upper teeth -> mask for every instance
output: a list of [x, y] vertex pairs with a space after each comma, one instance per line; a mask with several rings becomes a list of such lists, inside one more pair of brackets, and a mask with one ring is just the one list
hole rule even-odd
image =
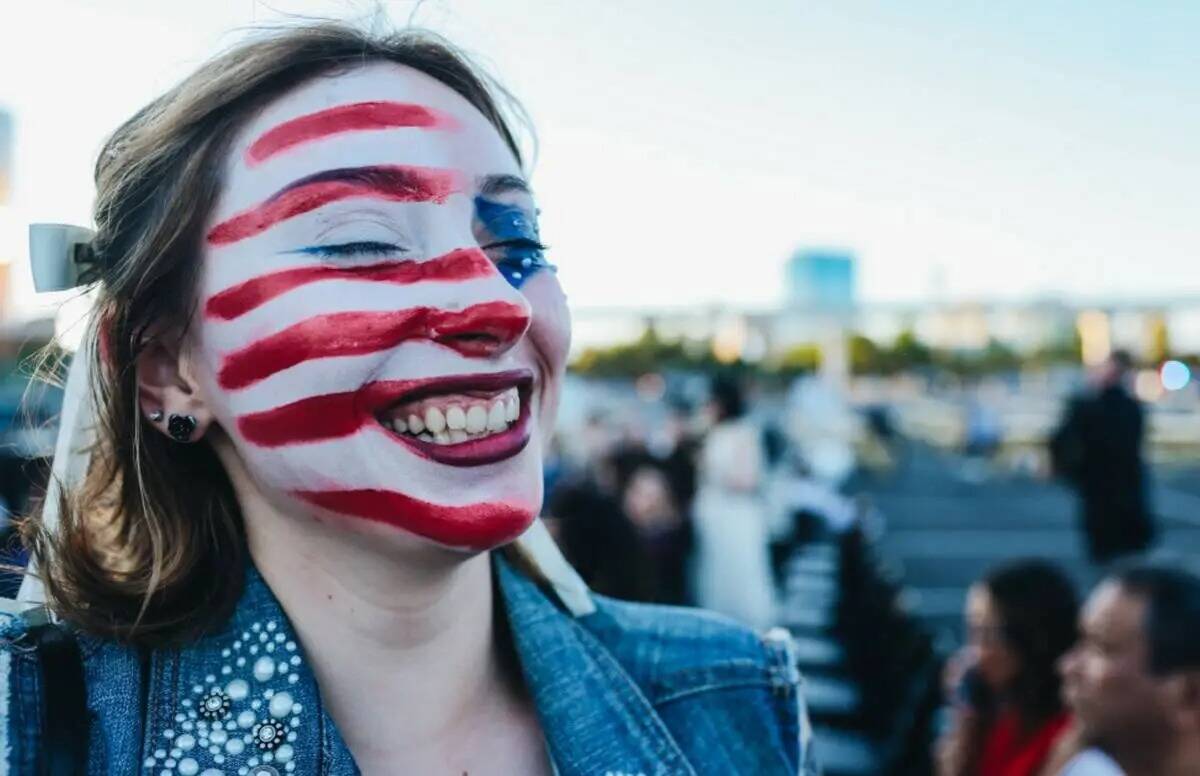
[[467, 403], [427, 404], [423, 411], [413, 410], [386, 416], [384, 420], [395, 432], [416, 436], [425, 441], [446, 444], [452, 444], [504, 431], [520, 417], [520, 401], [517, 389], [513, 388], [490, 400], [478, 400]]

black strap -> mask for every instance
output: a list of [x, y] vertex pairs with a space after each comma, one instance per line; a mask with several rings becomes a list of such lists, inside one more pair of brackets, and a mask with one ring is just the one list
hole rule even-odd
[[82, 658], [77, 640], [71, 632], [61, 626], [45, 624], [30, 631], [37, 642], [40, 656], [43, 716], [39, 776], [86, 776], [90, 721], [87, 705], [87, 697]]

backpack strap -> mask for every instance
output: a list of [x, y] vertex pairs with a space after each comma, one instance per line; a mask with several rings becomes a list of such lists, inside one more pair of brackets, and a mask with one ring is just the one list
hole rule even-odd
[[38, 772], [39, 776], [85, 776], [87, 767], [90, 722], [82, 657], [77, 639], [73, 633], [62, 625], [47, 623], [30, 628], [29, 634], [39, 653], [40, 675], [42, 692], [41, 749]]

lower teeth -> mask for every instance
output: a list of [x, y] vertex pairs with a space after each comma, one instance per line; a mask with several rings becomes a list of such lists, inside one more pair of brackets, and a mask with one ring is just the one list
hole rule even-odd
[[401, 434], [405, 436], [413, 437], [423, 442], [447, 445], [482, 439], [493, 436], [504, 432], [484, 432], [475, 434], [471, 434], [455, 430], [457, 431], [441, 432], [436, 435], [426, 432], [416, 435], [409, 433]]

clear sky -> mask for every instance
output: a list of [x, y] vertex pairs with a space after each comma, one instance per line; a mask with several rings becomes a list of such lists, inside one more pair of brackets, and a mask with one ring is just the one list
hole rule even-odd
[[[860, 291], [869, 300], [1200, 294], [1200, 1], [1044, 0], [864, 3], [851, 0], [428, 0], [416, 12], [416, 22], [442, 31], [481, 58], [527, 105], [537, 125], [541, 151], [533, 180], [543, 212], [543, 231], [573, 303], [580, 306], [702, 303], [771, 304], [781, 296], [782, 263], [795, 247], [812, 244], [847, 246], [861, 255]], [[0, 104], [16, 115], [15, 204], [0, 225], [0, 248], [15, 252], [26, 220], [87, 221], [93, 159], [105, 135], [141, 105], [254, 24], [277, 22], [292, 13], [362, 19], [377, 8], [401, 24], [413, 13], [414, 2], [256, 2], [252, 0], [33, 0], [6, 4], [0, 14]]]

